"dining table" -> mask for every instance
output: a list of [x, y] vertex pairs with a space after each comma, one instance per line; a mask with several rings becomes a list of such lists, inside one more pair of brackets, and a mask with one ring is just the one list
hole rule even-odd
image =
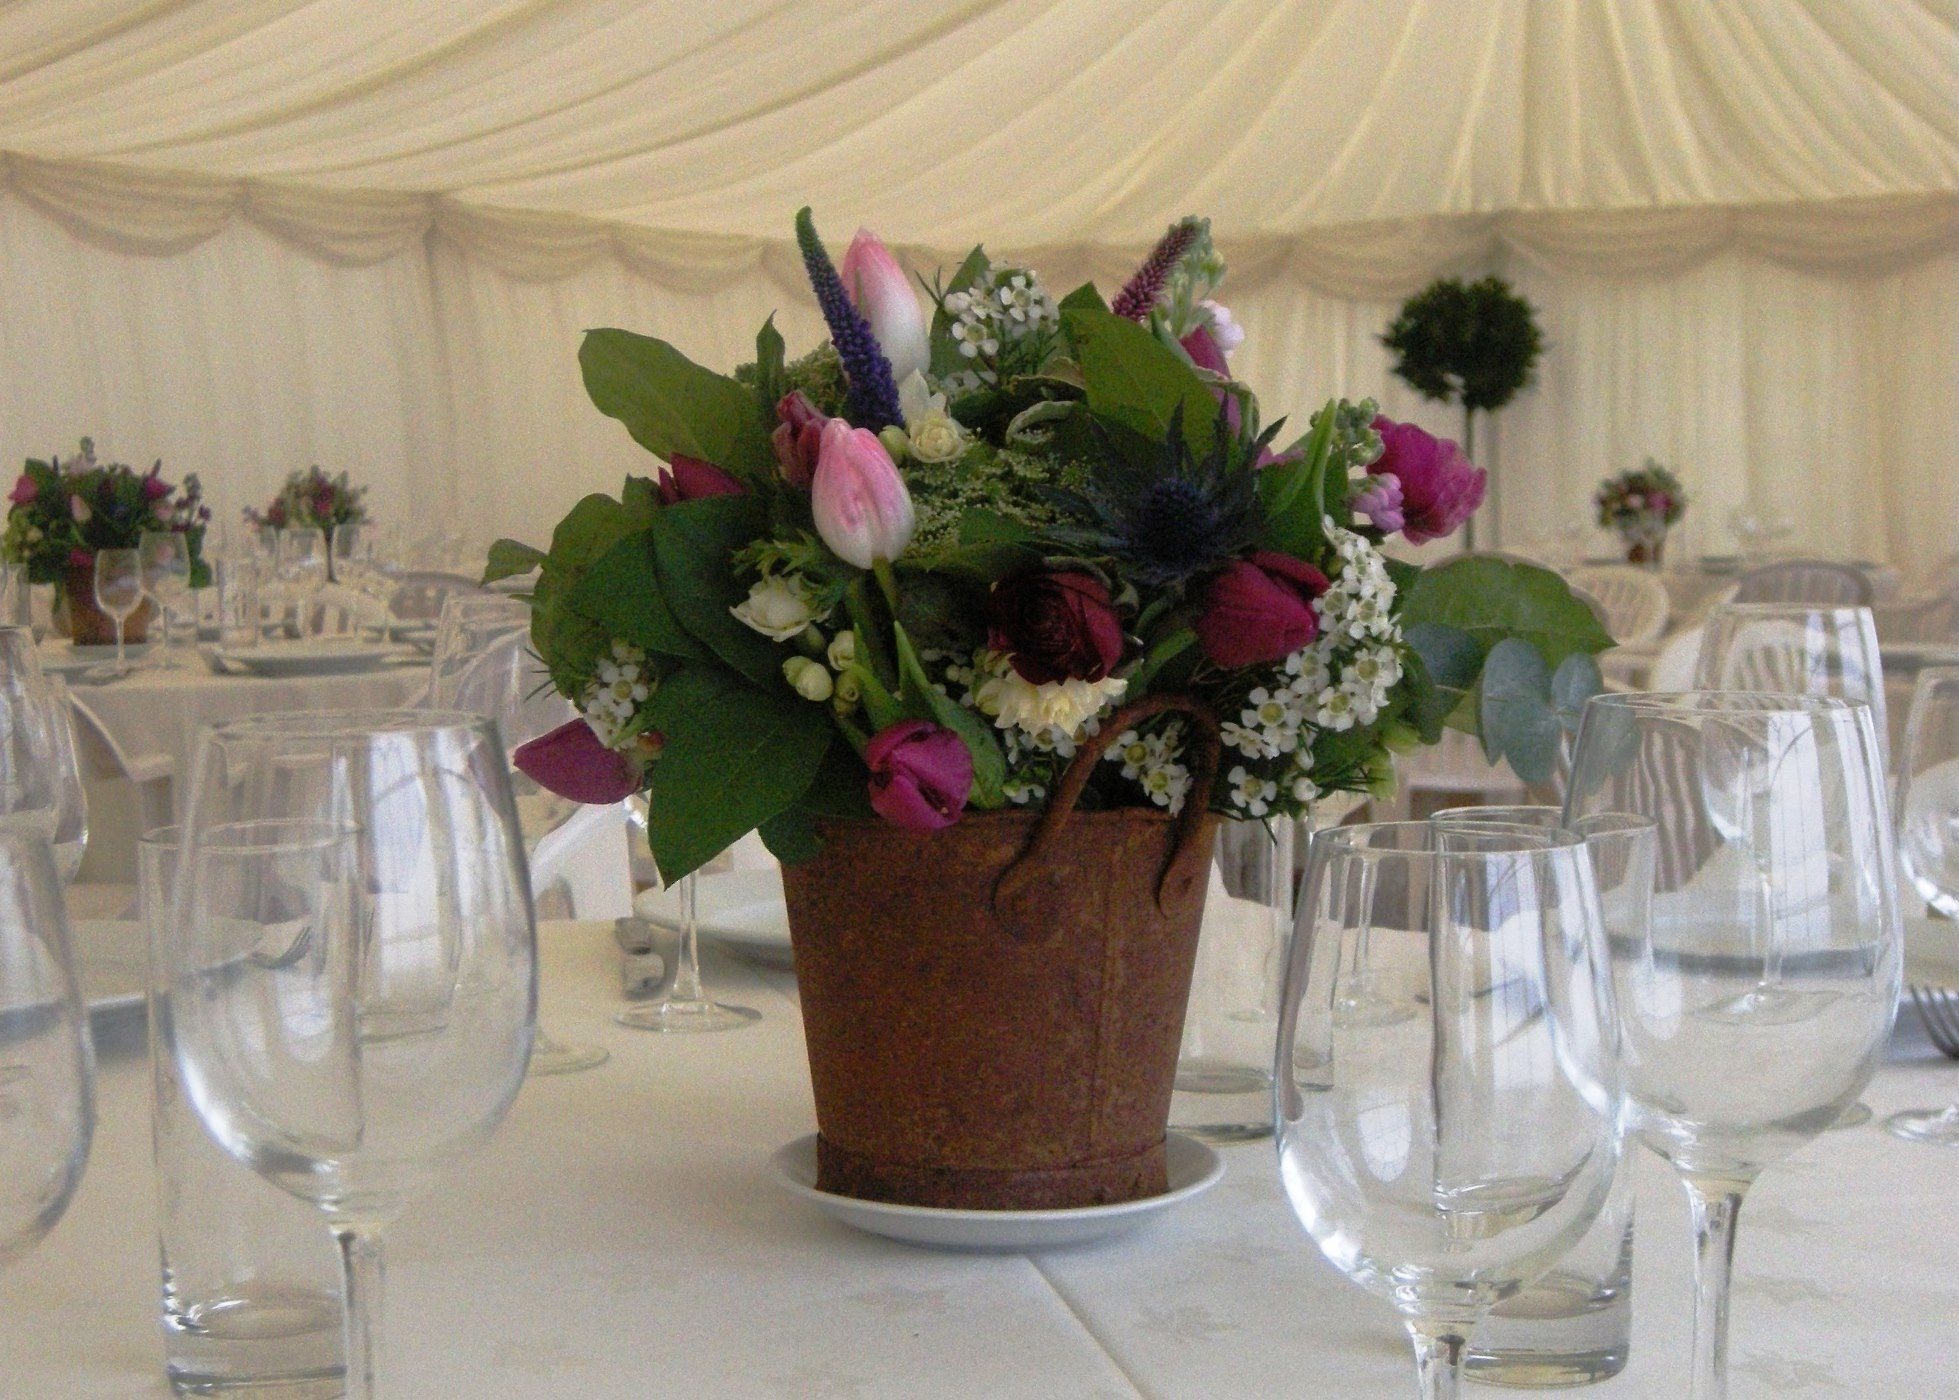
[[[1125, 1234], [1067, 1249], [976, 1254], [920, 1248], [852, 1230], [780, 1187], [770, 1155], [815, 1127], [793, 974], [743, 964], [710, 947], [705, 971], [716, 995], [760, 1010], [760, 1022], [729, 1034], [660, 1036], [618, 1027], [621, 958], [610, 924], [565, 922], [540, 927], [541, 1015], [558, 1034], [605, 1046], [611, 1059], [586, 1073], [527, 1079], [506, 1122], [479, 1155], [457, 1163], [389, 1229], [383, 1395], [398, 1400], [626, 1400], [666, 1394], [742, 1397], [1203, 1397], [1408, 1397], [1416, 1391], [1408, 1344], [1387, 1304], [1342, 1280], [1321, 1258], [1285, 1204], [1271, 1141], [1222, 1146], [1226, 1174], [1215, 1187]], [[1887, 1136], [1883, 1116], [1959, 1096], [1959, 1066], [1938, 1056], [1906, 1010], [1887, 1062], [1864, 1093], [1876, 1121], [1823, 1136], [1761, 1177], [1741, 1213], [1732, 1330], [1733, 1395], [1904, 1400], [1955, 1394], [1953, 1338], [1959, 1335], [1959, 1156]], [[140, 1011], [99, 1027], [98, 1126], [87, 1173], [67, 1215], [38, 1249], [0, 1272], [0, 1394], [80, 1400], [164, 1396], [146, 1055]], [[1601, 1400], [1687, 1393], [1691, 1255], [1685, 1197], [1669, 1169], [1640, 1148], [1631, 1355], [1623, 1373], [1586, 1391]]]

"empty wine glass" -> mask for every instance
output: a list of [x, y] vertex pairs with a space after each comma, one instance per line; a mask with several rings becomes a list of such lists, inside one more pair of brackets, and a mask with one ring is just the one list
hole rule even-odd
[[[1921, 670], [1916, 680], [1898, 771], [1898, 828], [1901, 864], [1916, 894], [1946, 919], [1959, 918], [1959, 666]], [[1914, 1110], [1898, 1113], [1886, 1120], [1887, 1129], [1904, 1140], [1959, 1147], [1959, 1101], [1942, 1110]]]
[[1871, 1079], [1889, 1035], [1901, 986], [1901, 924], [1878, 741], [1868, 706], [1829, 698], [1723, 692], [1595, 696], [1580, 723], [1565, 814], [1568, 826], [1600, 813], [1635, 813], [1655, 821], [1658, 841], [1654, 894], [1644, 937], [1615, 937], [1612, 948], [1630, 1126], [1678, 1171], [1690, 1199], [1697, 1244], [1692, 1389], [1694, 1400], [1718, 1400], [1726, 1395], [1726, 1337], [1735, 1223], [1744, 1194], [1763, 1169], [1795, 1151], [1836, 1121]]
[[753, 1008], [719, 1002], [707, 995], [700, 972], [697, 884], [694, 874], [683, 877], [677, 887], [680, 926], [674, 976], [665, 995], [655, 1002], [629, 1006], [615, 1013], [613, 1020], [623, 1027], [660, 1033], [694, 1033], [728, 1031], [759, 1021], [760, 1013]]
[[[1280, 1008], [1275, 1103], [1281, 1178], [1292, 1209], [1327, 1259], [1347, 1277], [1395, 1306], [1414, 1344], [1420, 1393], [1429, 1400], [1456, 1396], [1465, 1341], [1479, 1316], [1550, 1269], [1587, 1232], [1608, 1198], [1620, 1153], [1616, 1028], [1598, 895], [1582, 840], [1563, 830], [1392, 823], [1334, 828], [1314, 837]], [[1342, 987], [1360, 959], [1377, 995], [1404, 1003], [1399, 1017], [1354, 1019], [1341, 1012]]]
[[154, 654], [159, 665], [175, 665], [176, 646], [175, 635], [177, 622], [190, 598], [190, 558], [186, 536], [176, 531], [148, 531], [141, 535], [138, 548], [144, 592], [158, 605], [161, 633], [160, 644]]
[[196, 1113], [226, 1151], [325, 1213], [342, 1256], [347, 1308], [347, 1396], [367, 1400], [376, 1393], [382, 1232], [418, 1193], [490, 1136], [517, 1094], [531, 1047], [535, 1010], [535, 932], [507, 765], [492, 723], [477, 717], [429, 710], [267, 714], [207, 729], [199, 743], [183, 836], [166, 989], [165, 1035]]
[[61, 1218], [83, 1173], [94, 1126], [93, 1053], [86, 1011], [74, 980], [61, 887], [47, 843], [27, 831], [0, 829], [0, 1266], [30, 1250]]
[[127, 675], [130, 669], [126, 659], [126, 622], [144, 602], [142, 566], [139, 551], [135, 549], [103, 549], [96, 552], [94, 564], [94, 593], [97, 604], [114, 622], [116, 638], [116, 655], [114, 664], [103, 673], [118, 677]]
[[1825, 696], [1866, 703], [1872, 708], [1880, 749], [1888, 761], [1889, 737], [1883, 667], [1874, 620], [1870, 608], [1771, 602], [1728, 602], [1715, 605], [1707, 614], [1695, 671], [1695, 689], [1707, 691], [1727, 690]]
[[279, 532], [277, 572], [283, 593], [293, 600], [297, 608], [297, 627], [302, 638], [313, 635], [316, 629], [316, 600], [327, 582], [328, 564], [326, 537], [321, 530], [314, 528], [288, 528]]
[[42, 671], [32, 633], [24, 627], [0, 627], [0, 825], [26, 829], [50, 843], [62, 882], [73, 882], [85, 852], [88, 831], [86, 798], [72, 726], [71, 709], [64, 687]]

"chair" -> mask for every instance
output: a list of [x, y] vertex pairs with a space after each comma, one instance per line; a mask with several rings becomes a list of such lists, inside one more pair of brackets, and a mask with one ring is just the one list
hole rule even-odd
[[441, 572], [412, 572], [400, 575], [388, 604], [388, 611], [397, 621], [414, 622], [431, 622], [440, 618], [444, 601], [454, 593], [485, 593], [489, 592], [467, 576]]
[[1744, 573], [1736, 586], [1735, 602], [1782, 602], [1834, 606], [1869, 606], [1874, 592], [1869, 576], [1854, 566], [1833, 561], [1796, 559], [1759, 566]]
[[1658, 642], [1665, 631], [1671, 601], [1664, 585], [1651, 571], [1627, 565], [1598, 565], [1573, 569], [1567, 576], [1569, 584], [1595, 599], [1604, 612], [1603, 624], [1618, 645], [1628, 647], [1648, 647]]
[[533, 900], [540, 903], [555, 892], [569, 905], [568, 916], [579, 920], [617, 919], [633, 914], [633, 884], [628, 846], [628, 820], [624, 802], [607, 806], [579, 806], [567, 819], [539, 839], [530, 855]]
[[80, 881], [91, 887], [81, 917], [109, 913], [104, 900], [119, 914], [124, 906], [134, 904], [135, 887], [132, 878], [137, 866], [136, 843], [147, 832], [173, 824], [175, 763], [167, 754], [131, 760], [87, 704], [68, 692], [65, 697], [71, 719], [78, 763], [85, 785], [126, 785], [134, 790], [135, 799], [106, 800], [106, 794], [90, 795], [90, 831]]
[[1873, 605], [1874, 620], [1881, 643], [1891, 645], [1959, 643], [1959, 585], [1952, 591]]
[[1647, 673], [1646, 689], [1657, 692], [1675, 692], [1693, 689], [1699, 653], [1705, 628], [1697, 625], [1676, 633], [1662, 645]]

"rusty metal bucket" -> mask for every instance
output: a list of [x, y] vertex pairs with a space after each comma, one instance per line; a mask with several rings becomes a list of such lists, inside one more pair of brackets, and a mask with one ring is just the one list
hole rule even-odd
[[[1046, 812], [975, 812], [944, 832], [912, 833], [874, 819], [821, 822], [824, 850], [816, 860], [783, 871], [819, 1130], [819, 1189], [865, 1199], [974, 1209], [1048, 1209], [1121, 1202], [1167, 1191], [1163, 1142], [1216, 825], [1203, 808], [1219, 758], [1215, 721], [1187, 698], [1155, 696], [1119, 710], [1080, 748]], [[1192, 787], [1179, 818], [1149, 808], [1078, 812], [1075, 805], [1106, 745], [1127, 727], [1169, 709], [1190, 715]]]

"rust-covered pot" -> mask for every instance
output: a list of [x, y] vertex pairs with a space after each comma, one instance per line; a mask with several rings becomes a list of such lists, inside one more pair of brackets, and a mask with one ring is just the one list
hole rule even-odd
[[[66, 631], [76, 645], [114, 644], [116, 637], [115, 620], [97, 604], [94, 587], [94, 566], [92, 556], [89, 563], [72, 565], [64, 570], [59, 589], [64, 606]], [[125, 639], [129, 644], [145, 643], [153, 606], [146, 596], [125, 621]]]
[[[974, 812], [943, 832], [915, 833], [872, 819], [821, 822], [822, 855], [783, 871], [820, 1136], [818, 1189], [855, 1197], [928, 1206], [985, 1209], [1050, 1209], [1136, 1200], [1168, 1190], [1163, 1144], [1215, 830], [1202, 805], [1218, 758], [1215, 722], [1180, 699], [1159, 695], [1116, 712], [1080, 751], [1046, 812]], [[1178, 819], [1153, 809], [1072, 810], [1103, 748], [1129, 725], [1167, 709], [1191, 710], [1192, 796]]]

